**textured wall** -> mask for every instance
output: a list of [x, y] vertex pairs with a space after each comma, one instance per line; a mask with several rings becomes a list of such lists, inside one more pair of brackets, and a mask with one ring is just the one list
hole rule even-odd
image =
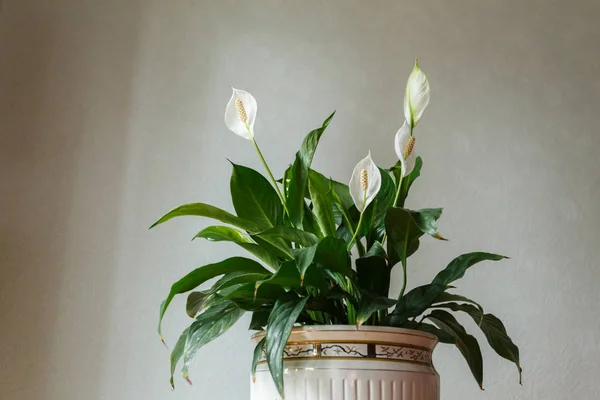
[[[418, 130], [417, 148], [425, 160], [424, 174], [412, 192], [411, 207], [445, 206], [441, 229], [450, 243], [425, 241], [410, 265], [411, 285], [425, 283], [457, 253], [485, 249], [513, 256], [511, 260], [475, 268], [459, 284], [460, 290], [503, 319], [521, 349], [525, 380], [519, 387], [515, 368], [484, 347], [486, 392], [479, 391], [457, 350], [440, 348], [434, 357], [441, 374], [444, 400], [485, 399], [594, 399], [600, 397], [600, 339], [598, 241], [600, 182], [600, 77], [600, 4], [596, 0], [384, 1], [156, 1], [4, 0], [0, 15], [0, 330], [0, 398], [10, 400], [248, 399], [250, 350], [245, 321], [202, 352], [192, 372], [193, 388], [181, 383], [173, 394], [168, 387], [168, 354], [155, 335], [157, 308], [170, 283], [194, 267], [240, 252], [229, 245], [188, 241], [206, 221], [183, 219], [148, 233], [147, 226], [170, 207], [197, 199], [230, 208], [228, 193], [229, 166], [225, 157], [260, 170], [261, 166], [249, 144], [226, 130], [221, 119], [231, 84], [252, 92], [260, 102], [256, 134], [273, 169], [280, 172], [290, 162], [305, 133], [319, 124], [334, 108], [339, 111], [317, 154], [315, 166], [340, 180], [347, 180], [356, 161], [369, 149], [381, 166], [395, 162], [391, 140], [402, 119], [403, 87], [416, 55], [431, 79], [432, 102]], [[166, 319], [166, 335], [172, 345], [185, 320], [179, 299]]]

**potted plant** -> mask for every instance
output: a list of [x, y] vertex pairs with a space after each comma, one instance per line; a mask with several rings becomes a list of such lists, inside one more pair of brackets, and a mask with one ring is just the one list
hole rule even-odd
[[[431, 354], [437, 342], [455, 345], [465, 358], [479, 387], [483, 385], [482, 355], [478, 343], [455, 318], [451, 312], [463, 312], [472, 318], [498, 355], [516, 364], [520, 381], [521, 371], [518, 348], [509, 337], [502, 322], [476, 302], [455, 293], [454, 282], [462, 277], [472, 265], [484, 261], [499, 261], [507, 257], [485, 252], [466, 253], [452, 260], [431, 282], [407, 291], [407, 259], [418, 250], [420, 239], [427, 234], [437, 240], [446, 240], [438, 233], [437, 222], [443, 211], [439, 208], [412, 210], [404, 207], [410, 188], [419, 176], [423, 162], [416, 154], [415, 130], [429, 102], [430, 90], [427, 77], [416, 62], [407, 84], [404, 101], [404, 123], [395, 136], [395, 148], [399, 161], [389, 169], [378, 168], [369, 154], [357, 164], [347, 186], [312, 169], [311, 164], [318, 142], [333, 118], [333, 114], [319, 127], [307, 135], [292, 165], [276, 180], [258, 146], [254, 132], [257, 102], [248, 92], [234, 89], [225, 113], [225, 123], [230, 130], [251, 142], [264, 166], [268, 179], [253, 169], [232, 163], [230, 186], [235, 215], [224, 210], [204, 203], [187, 204], [174, 209], [157, 221], [153, 227], [179, 216], [198, 216], [212, 218], [224, 224], [203, 228], [194, 238], [234, 242], [256, 258], [234, 257], [195, 269], [175, 283], [160, 308], [160, 321], [174, 297], [188, 292], [186, 312], [194, 321], [183, 332], [171, 352], [171, 385], [176, 367], [181, 361], [183, 377], [189, 381], [188, 366], [202, 346], [226, 332], [247, 312], [251, 313], [250, 329], [258, 332], [252, 336], [256, 345], [251, 369], [253, 378], [252, 400], [295, 399], [327, 400], [342, 399], [381, 400], [386, 399], [439, 400], [439, 378], [431, 362]], [[404, 274], [400, 294], [389, 294], [392, 268], [401, 268]], [[214, 278], [219, 278], [209, 289], [197, 290], [199, 286]]]

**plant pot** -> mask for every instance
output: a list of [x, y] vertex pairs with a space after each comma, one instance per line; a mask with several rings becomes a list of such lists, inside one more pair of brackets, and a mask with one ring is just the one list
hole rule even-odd
[[[367, 326], [360, 327], [340, 325], [328, 325], [324, 326], [304, 326], [293, 329], [284, 353], [284, 383], [286, 400], [439, 400], [440, 394], [439, 376], [433, 366], [431, 354], [438, 340], [434, 335], [418, 331], [398, 328]], [[263, 352], [263, 357], [257, 367], [256, 380], [251, 386], [251, 400], [282, 400], [272, 380]], [[261, 332], [252, 337], [256, 344], [264, 337], [265, 333]]]

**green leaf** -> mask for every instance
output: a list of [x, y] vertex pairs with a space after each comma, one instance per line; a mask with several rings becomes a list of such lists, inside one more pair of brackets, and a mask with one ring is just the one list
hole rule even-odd
[[414, 328], [410, 329], [415, 329], [435, 335], [441, 343], [452, 344], [456, 343], [455, 337], [450, 334], [430, 324], [422, 322], [417, 324]]
[[232, 163], [233, 169], [230, 184], [231, 196], [234, 207], [238, 216], [253, 222], [262, 229], [267, 229], [274, 226], [282, 225], [283, 217], [283, 206], [275, 190], [268, 180], [255, 170]]
[[264, 336], [255, 347], [254, 351], [253, 352], [253, 357], [251, 371], [252, 381], [255, 382], [255, 378], [257, 366], [262, 356], [265, 347], [266, 341], [266, 336]]
[[304, 247], [311, 246], [315, 244], [319, 241], [318, 237], [309, 232], [305, 232], [301, 230], [289, 227], [275, 227], [261, 232], [257, 235], [262, 238], [272, 238], [270, 237], [280, 238], [286, 241], [292, 242]]
[[170, 356], [170, 383], [172, 388], [175, 389], [174, 380], [174, 373], [180, 360], [183, 356], [185, 348], [185, 345], [190, 327], [187, 327], [180, 336], [173, 349]]
[[398, 302], [397, 306], [390, 315], [390, 322], [392, 326], [399, 326], [405, 322], [409, 318], [418, 316], [423, 313], [426, 309], [430, 307], [435, 300], [442, 292], [446, 290], [446, 286], [434, 284], [430, 284], [417, 287], [405, 294]]
[[[472, 304], [478, 308], [482, 317], [484, 312], [484, 311], [482, 306], [476, 302], [470, 299], [463, 296], [447, 292], [443, 292], [438, 296], [434, 302], [434, 306], [437, 304], [450, 302], [454, 302], [458, 301]], [[480, 321], [476, 322], [479, 323]]]
[[249, 326], [249, 330], [262, 330], [267, 324], [270, 311], [269, 309], [260, 309], [252, 312], [251, 321]]
[[218, 220], [224, 223], [236, 226], [249, 232], [260, 230], [252, 221], [241, 218], [221, 209], [204, 203], [193, 203], [180, 206], [172, 210], [166, 214], [151, 226], [150, 229], [173, 218], [183, 216], [197, 216], [206, 217]]
[[308, 185], [314, 213], [317, 218], [317, 221], [323, 236], [329, 236], [336, 237], [336, 228], [331, 199], [327, 193], [328, 192], [321, 192], [317, 186], [310, 180], [309, 181]]
[[290, 219], [294, 226], [300, 229], [303, 227], [304, 203], [304, 198], [307, 187], [309, 171], [315, 151], [321, 136], [329, 124], [335, 113], [335, 111], [326, 119], [321, 127], [310, 132], [305, 138], [300, 151], [296, 153], [296, 158], [292, 167], [292, 171], [288, 191], [287, 205], [290, 213]]
[[361, 325], [369, 319], [373, 313], [382, 310], [386, 310], [391, 307], [395, 305], [397, 301], [389, 298], [370, 294], [369, 292], [363, 292], [361, 298], [359, 306], [357, 310], [356, 322], [357, 326]]
[[446, 285], [450, 284], [450, 283], [463, 277], [467, 269], [479, 262], [488, 260], [491, 261], [497, 261], [508, 258], [504, 256], [495, 254], [480, 252], [470, 253], [464, 254], [454, 259], [445, 269], [438, 273], [432, 282], [433, 284]]
[[406, 266], [406, 259], [416, 251], [419, 245], [419, 238], [426, 233], [431, 235], [436, 238], [441, 238], [437, 233], [436, 225], [435, 221], [441, 216], [441, 209], [425, 209], [418, 211], [413, 211], [401, 208], [390, 208], [386, 216], [385, 221], [386, 230], [388, 237], [388, 254], [390, 258], [390, 263], [392, 266], [401, 261]]
[[506, 329], [501, 321], [497, 317], [492, 314], [483, 314], [482, 309], [469, 304], [446, 303], [435, 306], [438, 307], [444, 307], [456, 312], [461, 311], [467, 313], [481, 329], [493, 350], [500, 356], [514, 363], [517, 367], [519, 375], [519, 383], [522, 383], [522, 369], [520, 365], [519, 354], [519, 350], [507, 333]]
[[[400, 192], [397, 207], [404, 207], [405, 202], [411, 187], [414, 182], [419, 176], [422, 168], [423, 162], [421, 157], [417, 157], [415, 161], [415, 165], [413, 169], [410, 174], [403, 178], [402, 183], [402, 187]], [[398, 182], [401, 172], [401, 163], [399, 162], [392, 168], [392, 172], [397, 182]]]
[[295, 322], [302, 311], [308, 299], [307, 297], [299, 298], [294, 293], [289, 293], [277, 301], [269, 317], [266, 338], [266, 356], [271, 375], [281, 397], [284, 398], [283, 365], [283, 352]]
[[190, 326], [185, 344], [184, 357], [184, 362], [182, 372], [183, 377], [190, 382], [188, 372], [189, 364], [200, 348], [220, 336], [228, 330], [241, 318], [245, 311], [239, 308], [234, 304], [230, 302], [225, 302], [216, 305], [208, 309], [197, 317], [195, 322]]
[[159, 321], [158, 330], [161, 340], [163, 340], [161, 329], [162, 320], [169, 305], [175, 296], [192, 290], [211, 279], [229, 272], [237, 271], [242, 272], [264, 273], [269, 274], [270, 272], [263, 267], [257, 262], [253, 260], [241, 257], [233, 257], [220, 262], [203, 266], [194, 270], [173, 284], [167, 297], [161, 305], [159, 315]]
[[199, 311], [200, 312], [203, 308], [204, 304], [207, 299], [212, 293], [211, 291], [197, 291], [189, 294], [186, 303], [186, 313], [193, 319]]
[[298, 270], [294, 261], [287, 261], [281, 265], [280, 269], [274, 274], [267, 278], [263, 280], [256, 281], [255, 288], [257, 289], [264, 283], [268, 283], [274, 285], [278, 285], [287, 288], [300, 288], [302, 285], [302, 281]]
[[483, 390], [483, 363], [481, 351], [477, 340], [472, 336], [468, 334], [465, 330], [451, 314], [442, 310], [433, 310], [427, 317], [442, 330], [450, 334], [455, 338], [457, 347], [464, 357], [468, 365], [480, 388]]
[[352, 270], [349, 257], [344, 240], [333, 237], [325, 237], [319, 241], [316, 245], [309, 247], [298, 249], [294, 249], [293, 253], [301, 277], [304, 277], [308, 268], [314, 263], [321, 268], [341, 273], [346, 276], [352, 275]]
[[328, 178], [316, 171], [311, 169], [309, 175], [310, 180], [322, 190], [326, 189], [333, 191], [330, 193], [335, 202], [341, 205], [346, 209], [348, 209], [354, 205], [354, 203], [349, 191], [349, 187], [345, 184]]
[[264, 309], [266, 307], [272, 307], [279, 298], [287, 292], [281, 286], [269, 284], [267, 283], [263, 284], [256, 290], [256, 283], [247, 283], [238, 287], [233, 291], [223, 296], [223, 300], [231, 300], [239, 307], [247, 311], [255, 311]]
[[266, 263], [268, 265], [276, 269], [279, 268], [279, 261], [276, 254], [263, 246], [256, 244], [254, 240], [247, 234], [234, 228], [223, 226], [209, 226], [198, 233], [194, 238], [203, 238], [207, 240], [215, 242], [226, 241], [235, 243]]
[[363, 289], [379, 296], [387, 296], [389, 292], [391, 270], [387, 264], [386, 259], [378, 255], [370, 255], [356, 260], [356, 267], [358, 284]]

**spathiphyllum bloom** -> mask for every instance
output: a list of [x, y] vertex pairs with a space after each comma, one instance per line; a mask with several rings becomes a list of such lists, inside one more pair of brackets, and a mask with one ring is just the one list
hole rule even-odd
[[408, 175], [414, 168], [416, 156], [414, 149], [416, 138], [410, 134], [410, 127], [406, 121], [398, 131], [395, 138], [395, 150], [398, 157], [401, 162], [402, 168], [402, 176]]
[[354, 169], [349, 185], [350, 193], [355, 205], [360, 212], [363, 212], [366, 208], [375, 198], [381, 187], [381, 174], [378, 168], [373, 161], [369, 152], [369, 154], [359, 162]]
[[252, 140], [254, 136], [254, 131], [253, 129], [257, 112], [257, 103], [255, 98], [249, 93], [245, 91], [232, 88], [233, 92], [231, 98], [226, 106], [225, 115], [225, 124], [234, 133], [248, 140]]
[[429, 103], [430, 93], [429, 83], [425, 74], [419, 66], [417, 61], [416, 61], [412, 72], [409, 77], [406, 88], [404, 103], [404, 110], [405, 118], [409, 126], [409, 128], [417, 125]]

